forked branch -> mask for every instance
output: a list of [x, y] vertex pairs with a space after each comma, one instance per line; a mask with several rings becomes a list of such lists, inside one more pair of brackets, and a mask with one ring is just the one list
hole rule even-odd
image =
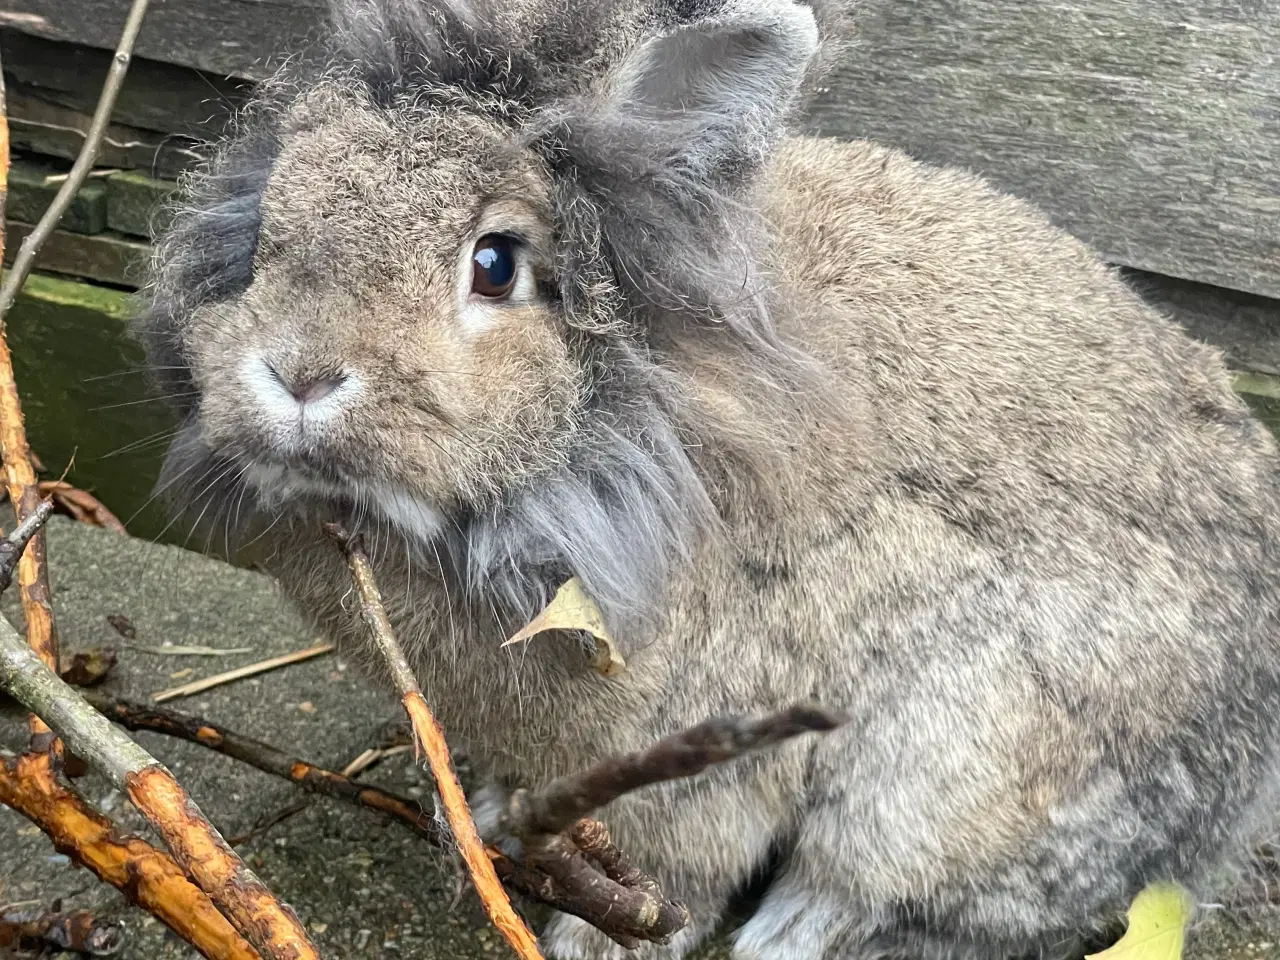
[[47, 723], [77, 756], [83, 757], [125, 793], [164, 840], [174, 858], [240, 932], [264, 957], [273, 960], [319, 960], [319, 955], [292, 910], [280, 903], [231, 849], [169, 772], [134, 742], [93, 709], [78, 694], [35, 656], [5, 619], [0, 616], [0, 687]]

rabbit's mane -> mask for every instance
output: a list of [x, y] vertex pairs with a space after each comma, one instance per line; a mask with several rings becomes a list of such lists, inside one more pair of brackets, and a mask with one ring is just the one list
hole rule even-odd
[[[208, 169], [186, 179], [183, 204], [157, 251], [139, 325], [163, 388], [189, 422], [185, 437], [175, 442], [162, 484], [208, 459], [207, 475], [217, 475], [216, 457], [195, 438], [193, 387], [182, 353], [183, 329], [197, 307], [237, 296], [250, 284], [260, 225], [259, 203], [280, 144], [281, 119], [292, 103], [321, 82], [379, 108], [459, 107], [509, 125], [514, 139], [543, 158], [552, 175], [556, 281], [573, 348], [588, 376], [587, 400], [573, 451], [560, 472], [508, 493], [501, 503], [470, 505], [431, 547], [470, 595], [501, 603], [514, 617], [531, 614], [567, 574], [579, 574], [615, 625], [654, 615], [671, 562], [688, 553], [696, 533], [715, 528], [717, 511], [688, 449], [706, 439], [685, 383], [666, 369], [654, 345], [662, 328], [714, 330], [729, 363], [749, 364], [759, 383], [794, 384], [806, 365], [773, 334], [767, 231], [755, 203], [756, 178], [782, 128], [780, 122], [739, 148], [715, 151], [699, 146], [723, 116], [686, 110], [623, 110], [592, 87], [645, 34], [716, 13], [718, 0], [527, 0], [504, 6], [468, 0], [334, 0], [334, 33], [322, 56], [294, 61], [261, 88]], [[220, 516], [242, 493], [231, 467], [197, 499], [193, 483], [177, 482], [179, 506]]]

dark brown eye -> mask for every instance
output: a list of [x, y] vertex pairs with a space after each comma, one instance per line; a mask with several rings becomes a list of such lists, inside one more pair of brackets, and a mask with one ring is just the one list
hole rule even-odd
[[507, 296], [513, 288], [517, 270], [514, 239], [498, 234], [490, 234], [483, 237], [477, 242], [473, 254], [472, 292], [482, 297], [498, 299]]

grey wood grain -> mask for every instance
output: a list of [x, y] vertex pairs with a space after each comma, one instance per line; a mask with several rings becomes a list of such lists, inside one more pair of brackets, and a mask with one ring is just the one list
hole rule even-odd
[[[153, 0], [135, 46], [136, 56], [194, 67], [216, 74], [260, 79], [268, 75], [276, 58], [297, 50], [315, 36], [326, 9], [326, 0]], [[131, 0], [0, 0], [0, 25], [50, 39], [109, 49], [114, 47]]]
[[1123, 265], [1280, 297], [1280, 4], [1272, 0], [1089, 0], [861, 0], [858, 46], [835, 73], [810, 113], [810, 128], [823, 134], [881, 139], [926, 160], [965, 166], [1045, 208], [1055, 220]]
[[[78, 155], [91, 120], [90, 115], [29, 96], [21, 87], [7, 91], [11, 143], [14, 149], [33, 154], [72, 160]], [[143, 170], [154, 176], [172, 178], [203, 161], [205, 148], [201, 143], [184, 138], [112, 123], [107, 130], [98, 158], [99, 166]]]
[[1151, 304], [1185, 328], [1193, 337], [1223, 350], [1228, 365], [1235, 370], [1280, 377], [1280, 300], [1134, 270], [1123, 270], [1127, 282]]
[[[167, 134], [178, 134], [201, 139], [216, 137], [225, 128], [228, 118], [249, 93], [252, 84], [244, 80], [230, 80], [220, 76], [141, 57], [134, 57], [118, 96], [112, 118], [115, 123]], [[12, 30], [0, 30], [0, 45], [6, 82], [11, 90], [20, 90], [25, 96], [92, 115], [112, 58], [111, 52], [81, 45], [51, 41]]]

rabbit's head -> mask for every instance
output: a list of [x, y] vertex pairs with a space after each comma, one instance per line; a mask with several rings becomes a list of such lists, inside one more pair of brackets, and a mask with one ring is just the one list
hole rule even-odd
[[335, 40], [319, 62], [295, 65], [263, 89], [209, 170], [188, 179], [174, 226], [159, 248], [139, 330], [157, 375], [185, 422], [161, 480], [181, 506], [212, 516], [254, 505], [267, 514], [339, 513], [387, 525], [411, 544], [450, 556], [467, 584], [497, 586], [522, 606], [542, 601], [548, 582], [576, 572], [614, 612], [643, 606], [670, 556], [710, 512], [707, 494], [684, 449], [683, 387], [664, 367], [654, 339], [671, 326], [703, 328], [735, 350], [776, 353], [759, 266], [765, 255], [751, 192], [820, 44], [813, 11], [788, 0], [731, 0], [697, 7], [654, 7], [651, 0], [485, 3], [472, 0], [344, 0], [334, 11]]

